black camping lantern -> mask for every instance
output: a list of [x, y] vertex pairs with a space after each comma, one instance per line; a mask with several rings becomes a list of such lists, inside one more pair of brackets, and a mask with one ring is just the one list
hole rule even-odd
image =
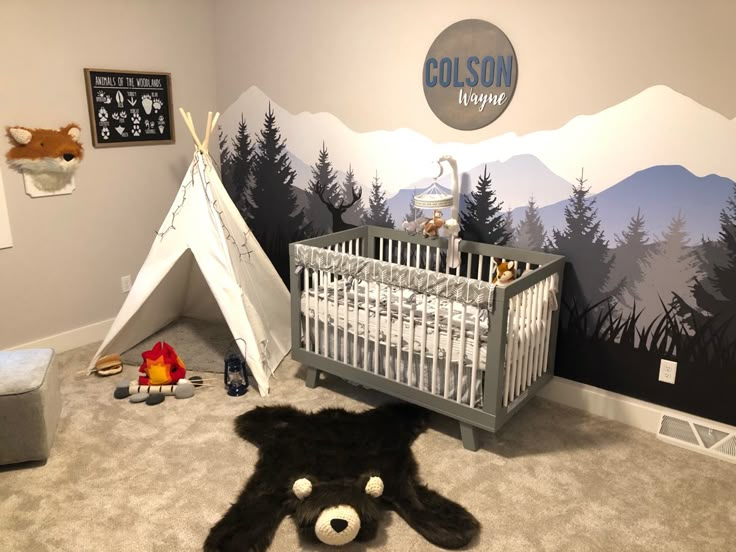
[[[242, 396], [247, 392], [249, 384], [247, 377], [247, 369], [245, 360], [239, 350], [236, 347], [237, 352], [228, 352], [225, 357], [224, 376], [224, 382], [228, 396]], [[234, 344], [238, 339], [243, 341], [240, 337], [233, 341]]]

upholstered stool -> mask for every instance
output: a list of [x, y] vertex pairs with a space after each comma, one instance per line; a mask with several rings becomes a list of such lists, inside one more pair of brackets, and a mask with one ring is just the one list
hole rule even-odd
[[53, 349], [27, 349], [29, 350], [0, 351], [0, 464], [7, 464], [47, 459], [53, 442], [61, 410], [61, 402], [59, 378], [53, 363], [54, 353]]

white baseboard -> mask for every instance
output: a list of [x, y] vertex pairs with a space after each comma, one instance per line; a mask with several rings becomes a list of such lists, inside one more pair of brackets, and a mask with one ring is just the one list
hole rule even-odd
[[114, 319], [112, 318], [78, 328], [25, 343], [10, 347], [9, 350], [25, 349], [32, 348], [52, 348], [58, 353], [70, 350], [81, 346], [100, 341], [104, 338], [112, 324]]
[[701, 421], [714, 428], [720, 428], [726, 431], [734, 431], [733, 427], [672, 409], [563, 378], [555, 376], [540, 392], [539, 396], [549, 400], [555, 402], [629, 425], [653, 433], [658, 433], [662, 413], [669, 413]]
[[[736, 428], [710, 420], [703, 419], [692, 415], [570, 380], [556, 376], [540, 391], [539, 396], [552, 401], [596, 415], [623, 423], [653, 433], [658, 433], [662, 413], [671, 413], [707, 423], [709, 426], [733, 432]], [[12, 347], [8, 349], [36, 348], [49, 347], [59, 353], [102, 340], [111, 326], [114, 318], [106, 320]]]

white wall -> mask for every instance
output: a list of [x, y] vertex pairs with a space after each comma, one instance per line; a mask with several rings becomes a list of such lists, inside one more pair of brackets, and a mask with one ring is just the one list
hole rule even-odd
[[[252, 85], [256, 85], [278, 104], [294, 114], [303, 111], [330, 112], [355, 131], [390, 130], [406, 126], [438, 142], [456, 141], [473, 143], [508, 132], [524, 133], [561, 127], [576, 115], [595, 113], [626, 100], [652, 85], [664, 84], [733, 119], [736, 113], [733, 25], [736, 15], [736, 2], [725, 0], [694, 2], [690, 0], [621, 0], [614, 2], [579, 0], [457, 0], [322, 0], [266, 2], [250, 0], [216, 0], [218, 107], [224, 110]], [[510, 39], [518, 58], [518, 81], [514, 97], [502, 116], [484, 129], [468, 132], [448, 128], [432, 113], [424, 97], [420, 74], [427, 51], [438, 34], [453, 22], [476, 17], [496, 24]]]
[[1, 163], [14, 247], [0, 250], [0, 349], [17, 345], [114, 317], [124, 298], [120, 286], [120, 276], [137, 273], [178, 188], [191, 157], [192, 142], [182, 121], [176, 120], [176, 144], [98, 149], [92, 148], [83, 73], [83, 67], [171, 72], [174, 107], [185, 106], [203, 127], [207, 110], [215, 110], [214, 28], [212, 3], [206, 0], [76, 0], [68, 2], [45, 0], [2, 0], [3, 31], [0, 35], [0, 125], [56, 128], [72, 121], [82, 124], [85, 158], [77, 174], [77, 188], [73, 195], [32, 199], [24, 193], [22, 176]]

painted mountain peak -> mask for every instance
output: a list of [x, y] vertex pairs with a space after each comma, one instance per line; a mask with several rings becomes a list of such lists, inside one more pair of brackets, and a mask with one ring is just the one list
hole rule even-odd
[[[638, 211], [643, 215], [646, 233], [656, 241], [666, 230], [674, 217], [681, 213], [685, 220], [685, 230], [693, 244], [699, 242], [702, 237], [716, 239], [720, 230], [719, 216], [734, 188], [734, 181], [717, 175], [697, 176], [687, 169], [678, 165], [655, 166], [637, 172], [613, 186], [593, 196], [602, 231], [613, 247], [614, 236], [620, 235]], [[565, 226], [564, 210], [567, 204], [567, 199], [540, 208], [540, 216], [546, 229], [561, 229]], [[524, 206], [513, 211], [514, 220], [521, 220], [524, 215]]]
[[222, 126], [229, 137], [234, 135], [242, 115], [253, 133], [260, 128], [270, 102], [290, 153], [308, 165], [313, 164], [324, 141], [334, 166], [343, 172], [351, 165], [357, 179], [365, 186], [378, 171], [388, 196], [434, 175], [436, 171], [435, 159], [448, 153], [456, 158], [461, 171], [469, 171], [486, 163], [503, 162], [520, 155], [533, 155], [559, 177], [571, 182], [584, 166], [595, 194], [641, 170], [657, 165], [682, 165], [699, 177], [714, 173], [736, 180], [736, 156], [732, 156], [731, 145], [736, 142], [736, 119], [731, 120], [666, 86], [658, 85], [646, 89], [631, 98], [594, 114], [576, 116], [559, 129], [538, 131], [521, 136], [509, 133], [472, 144], [454, 142], [438, 143], [411, 129], [381, 130], [360, 133], [352, 130], [333, 114], [302, 112], [294, 115], [281, 107], [255, 86], [250, 87], [223, 113]]

